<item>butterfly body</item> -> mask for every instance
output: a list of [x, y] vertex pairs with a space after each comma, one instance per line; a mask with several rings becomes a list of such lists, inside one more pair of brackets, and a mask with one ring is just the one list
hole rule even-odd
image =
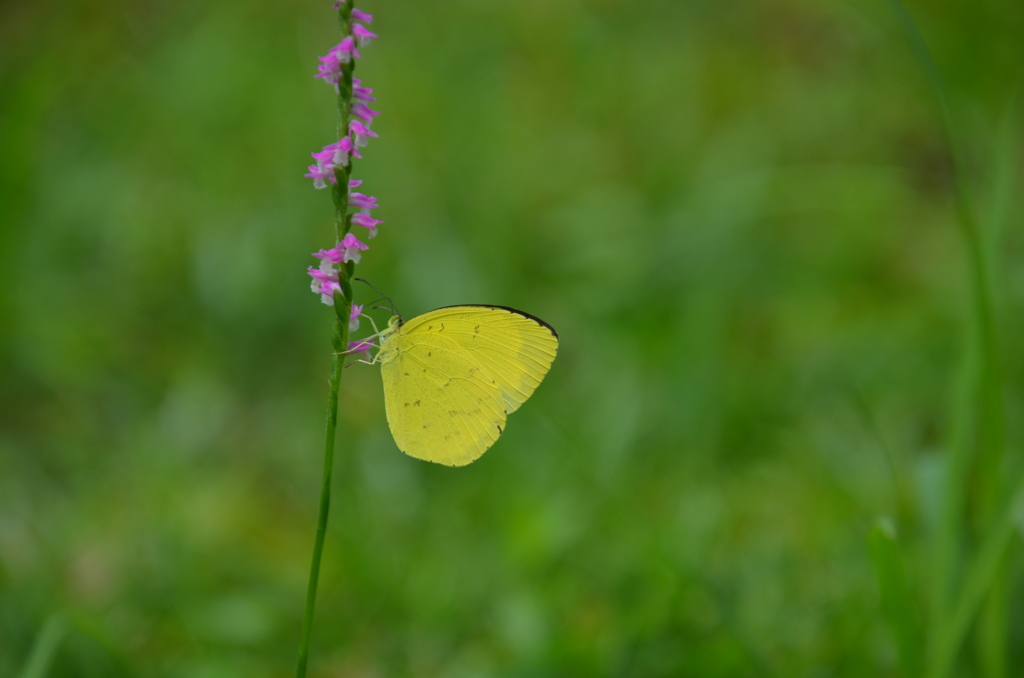
[[526, 401], [543, 379], [557, 353], [558, 334], [542, 320], [505, 306], [466, 306], [439, 308], [403, 323], [396, 315], [382, 334], [377, 360], [381, 365], [387, 417], [394, 438], [402, 452], [424, 460], [454, 466], [465, 465], [480, 457], [504, 431], [507, 417]]

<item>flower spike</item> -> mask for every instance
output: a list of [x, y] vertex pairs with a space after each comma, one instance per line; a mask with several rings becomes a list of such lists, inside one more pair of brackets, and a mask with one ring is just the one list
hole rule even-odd
[[[353, 8], [349, 11], [347, 32], [343, 25], [343, 39], [320, 58], [317, 77], [333, 85], [341, 93], [340, 84], [344, 78], [349, 78], [352, 85], [347, 106], [347, 130], [342, 138], [310, 154], [315, 162], [304, 176], [313, 179], [314, 187], [320, 190], [341, 180], [348, 182], [346, 194], [334, 193], [339, 209], [350, 208], [352, 212], [340, 215], [345, 219], [339, 219], [340, 241], [330, 249], [322, 249], [312, 255], [320, 260], [319, 268], [308, 267], [312, 291], [320, 295], [323, 303], [334, 306], [334, 294], [342, 290], [342, 281], [352, 275], [351, 266], [360, 262], [362, 255], [370, 247], [348, 230], [353, 226], [367, 228], [366, 239], [375, 237], [383, 220], [371, 218], [370, 212], [378, 206], [376, 198], [356, 191], [363, 181], [351, 177], [352, 158], [361, 159], [360, 149], [365, 148], [371, 138], [379, 138], [378, 134], [370, 129], [370, 125], [379, 112], [371, 109], [368, 104], [375, 101], [372, 88], [364, 85], [362, 80], [351, 76], [353, 60], [361, 58], [359, 48], [379, 37], [366, 27], [374, 19], [369, 13]], [[363, 307], [353, 304], [349, 323], [350, 331], [356, 331]], [[351, 8], [351, 0], [340, 0], [336, 4], [345, 20], [345, 5]]]
[[366, 27], [373, 21], [372, 15], [354, 8], [354, 0], [333, 0], [340, 28], [340, 42], [319, 58], [316, 77], [333, 86], [337, 94], [339, 139], [310, 154], [314, 161], [305, 175], [318, 190], [332, 186], [331, 195], [334, 205], [334, 246], [311, 254], [319, 261], [317, 266], [307, 266], [311, 291], [318, 295], [323, 304], [334, 307], [334, 335], [331, 340], [336, 352], [332, 358], [325, 452], [324, 481], [302, 628], [296, 678], [306, 678], [315, 596], [326, 530], [331, 484], [325, 480], [330, 478], [337, 430], [339, 386], [345, 364], [343, 354], [357, 354], [369, 362], [370, 351], [377, 348], [378, 332], [361, 340], [350, 341], [351, 333], [359, 331], [364, 305], [355, 303], [350, 283], [363, 254], [370, 248], [351, 232], [354, 226], [366, 228], [368, 238], [375, 236], [382, 221], [368, 215], [378, 205], [375, 198], [356, 191], [363, 181], [353, 178], [354, 159], [361, 159], [360, 152], [377, 133], [370, 130], [370, 125], [379, 112], [370, 109], [368, 104], [376, 101], [372, 89], [353, 76], [356, 60], [362, 58], [359, 49], [379, 37]]

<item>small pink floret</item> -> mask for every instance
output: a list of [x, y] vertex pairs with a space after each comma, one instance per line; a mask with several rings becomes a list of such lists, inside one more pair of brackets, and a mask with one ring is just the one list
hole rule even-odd
[[372, 96], [373, 89], [368, 87], [363, 87], [359, 78], [353, 78], [353, 94], [355, 98], [364, 101], [376, 101], [376, 98]]
[[361, 355], [364, 360], [369, 360], [370, 356], [369, 352], [377, 347], [374, 343], [363, 340], [359, 340], [348, 343], [347, 352]]
[[334, 305], [333, 293], [342, 290], [338, 281], [338, 275], [329, 256], [330, 251], [322, 250], [318, 253], [313, 255], [322, 259], [319, 269], [309, 267], [307, 270], [312, 279], [311, 284], [311, 290], [315, 293], [320, 294], [322, 303], [330, 306]]
[[359, 318], [362, 313], [363, 305], [352, 304], [350, 312], [349, 329], [350, 332], [358, 331], [360, 323]]
[[367, 125], [371, 124], [374, 117], [380, 114], [380, 112], [371, 110], [367, 105], [361, 102], [354, 102], [351, 108], [352, 115], [360, 119]]
[[354, 137], [356, 147], [365, 147], [368, 143], [369, 138], [376, 138], [380, 136], [371, 130], [358, 120], [352, 120], [349, 125], [349, 131]]
[[352, 25], [352, 35], [361, 47], [365, 47], [369, 42], [369, 41], [378, 37], [376, 34], [370, 31], [360, 24], [356, 23]]
[[352, 215], [351, 220], [352, 224], [361, 226], [369, 229], [368, 238], [372, 238], [376, 236], [378, 226], [385, 222], [382, 220], [375, 219], [364, 213], [358, 212]]
[[330, 164], [335, 165], [347, 166], [349, 161], [348, 155], [354, 150], [352, 140], [347, 136], [336, 142], [324, 147], [323, 152], [331, 151], [332, 155]]
[[322, 261], [328, 261], [329, 263], [336, 264], [341, 262], [343, 258], [343, 252], [336, 247], [329, 250], [325, 250], [321, 249], [319, 252], [311, 254]]
[[321, 296], [322, 303], [330, 306], [334, 306], [334, 294], [342, 292], [342, 289], [339, 283], [335, 281], [325, 281], [320, 285], [319, 292]]
[[340, 78], [340, 67], [336, 59], [330, 54], [325, 57], [320, 57], [321, 64], [318, 67], [318, 74], [313, 77], [323, 79], [330, 84], [337, 86]]
[[337, 87], [341, 72], [341, 66], [351, 61], [354, 52], [357, 57], [359, 56], [355, 49], [355, 42], [350, 36], [340, 43], [331, 48], [325, 56], [319, 57], [320, 64], [318, 68], [318, 74], [313, 77], [321, 78]]
[[356, 21], [360, 21], [368, 24], [372, 23], [373, 19], [372, 15], [362, 11], [354, 8], [351, 13], [352, 19]]
[[332, 171], [329, 172], [319, 165], [312, 165], [308, 166], [309, 172], [303, 176], [314, 179], [314, 187], [317, 189], [322, 189], [326, 187], [328, 182], [333, 183], [336, 181]]
[[361, 251], [369, 250], [369, 246], [359, 241], [354, 234], [348, 233], [342, 241], [335, 249], [342, 249], [342, 258], [344, 262], [352, 261], [359, 264], [361, 257]]
[[323, 79], [327, 82], [337, 87], [340, 78], [342, 65], [348, 63], [354, 58], [359, 58], [360, 54], [356, 48], [356, 43], [354, 37], [350, 36], [344, 39], [337, 45], [331, 48], [325, 56], [319, 57], [320, 64], [318, 68], [318, 74], [314, 77]]
[[348, 166], [350, 154], [354, 154], [357, 158], [362, 158], [355, 148], [351, 138], [347, 135], [337, 142], [324, 146], [320, 152], [310, 153], [317, 162], [316, 166], [309, 166], [309, 173], [303, 175], [314, 179], [314, 186], [319, 189], [326, 187], [327, 183], [337, 183], [334, 174], [336, 166]]
[[369, 211], [378, 207], [377, 198], [373, 196], [367, 196], [358, 192], [352, 192], [349, 201], [349, 205], [364, 213], [369, 213]]
[[348, 36], [342, 40], [336, 48], [339, 53], [339, 60], [343, 63], [347, 63], [353, 58], [362, 58], [356, 46], [355, 39], [353, 36]]
[[312, 267], [308, 267], [308, 274], [315, 280], [314, 284], [318, 287], [320, 283], [327, 281], [333, 280], [334, 276], [330, 273]]

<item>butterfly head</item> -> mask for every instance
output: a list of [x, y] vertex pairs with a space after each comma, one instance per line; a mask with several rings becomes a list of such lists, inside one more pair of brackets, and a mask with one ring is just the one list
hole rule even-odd
[[382, 344], [389, 338], [395, 335], [404, 322], [404, 320], [401, 316], [396, 314], [391, 317], [386, 328], [380, 332], [380, 339]]

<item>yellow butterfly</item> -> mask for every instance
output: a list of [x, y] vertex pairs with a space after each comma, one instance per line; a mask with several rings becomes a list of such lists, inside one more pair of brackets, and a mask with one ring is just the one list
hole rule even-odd
[[465, 305], [439, 308], [405, 322], [399, 315], [394, 315], [380, 337], [379, 351], [373, 361], [381, 364], [387, 419], [396, 444], [404, 453], [417, 458], [451, 466], [463, 466], [477, 459], [494, 443], [505, 429], [506, 418], [529, 398], [548, 371], [557, 354], [558, 334], [548, 323], [521, 311], [501, 306]]

